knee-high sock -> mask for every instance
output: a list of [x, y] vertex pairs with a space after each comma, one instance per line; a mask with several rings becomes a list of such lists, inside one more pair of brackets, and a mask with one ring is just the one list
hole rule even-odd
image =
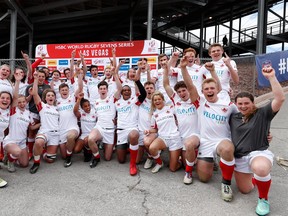
[[233, 175], [235, 163], [235, 159], [234, 159], [231, 161], [227, 161], [221, 158], [220, 159], [220, 163], [219, 163], [222, 173], [222, 183], [228, 184], [229, 185], [231, 184], [231, 180]]
[[268, 195], [271, 183], [271, 176], [270, 174], [264, 177], [256, 176], [258, 175], [254, 174], [255, 184], [256, 185], [257, 185], [259, 196], [260, 199], [263, 198], [267, 200], [268, 200]]
[[130, 164], [136, 164], [136, 160], [138, 152], [139, 147], [138, 143], [137, 145], [131, 145], [131, 143], [129, 147], [130, 149]]

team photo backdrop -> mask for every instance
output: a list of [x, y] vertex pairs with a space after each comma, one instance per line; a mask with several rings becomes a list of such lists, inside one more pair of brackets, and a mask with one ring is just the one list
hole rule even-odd
[[[44, 60], [39, 66], [48, 67], [51, 71], [57, 69], [62, 73], [64, 69], [70, 67], [71, 51], [76, 50], [75, 60], [80, 60], [79, 52], [83, 53], [88, 69], [91, 64], [97, 65], [100, 73], [104, 71], [104, 68], [110, 64], [110, 57], [112, 60], [112, 48], [115, 47], [116, 49], [116, 54], [117, 62], [119, 62], [119, 59], [125, 59], [125, 63], [120, 69], [119, 73], [121, 76], [125, 76], [129, 68], [137, 66], [137, 62], [139, 58], [147, 58], [151, 70], [158, 69], [158, 48], [159, 46], [158, 41], [152, 40], [142, 40], [138, 41], [124, 41], [106, 42], [84, 43], [62, 44], [41, 44], [36, 47], [36, 58], [40, 57], [42, 53], [46, 54], [46, 58]], [[90, 76], [89, 71], [86, 75]]]

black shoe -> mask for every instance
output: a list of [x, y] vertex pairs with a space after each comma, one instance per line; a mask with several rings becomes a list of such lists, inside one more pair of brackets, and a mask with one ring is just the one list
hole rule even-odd
[[71, 166], [72, 165], [71, 156], [67, 156], [64, 162], [64, 167], [66, 168]]
[[97, 166], [98, 162], [100, 162], [100, 158], [93, 158], [89, 165], [92, 169], [93, 168]]
[[40, 163], [34, 163], [30, 169], [30, 173], [33, 174], [35, 174], [37, 171], [40, 165]]
[[87, 150], [84, 146], [84, 162], [88, 162], [91, 161], [92, 157], [92, 154], [91, 150]]

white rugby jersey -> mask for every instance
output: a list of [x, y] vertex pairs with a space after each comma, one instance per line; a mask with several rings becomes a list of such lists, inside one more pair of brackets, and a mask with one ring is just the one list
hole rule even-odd
[[81, 115], [80, 120], [82, 133], [85, 134], [90, 133], [91, 130], [95, 127], [96, 123], [97, 117], [95, 109], [91, 107], [90, 113], [87, 113], [85, 112], [81, 109], [79, 109], [79, 111]]
[[133, 96], [127, 100], [124, 100], [122, 96], [121, 97], [121, 98], [115, 102], [117, 114], [118, 114], [117, 121], [117, 128], [122, 129], [133, 128], [138, 127], [138, 119], [139, 105], [141, 104], [136, 96]]
[[94, 104], [95, 101], [100, 98], [100, 96], [98, 92], [98, 84], [104, 79], [102, 78], [98, 76], [99, 77], [93, 78], [94, 77], [89, 77], [87, 80], [87, 85], [89, 96], [89, 101]]
[[113, 96], [117, 89], [117, 87], [116, 83], [114, 79], [114, 77], [113, 77], [109, 79], [104, 79], [102, 80], [108, 83], [108, 96]]
[[193, 103], [192, 103], [190, 99], [186, 101], [181, 100], [176, 93], [174, 93], [172, 98], [171, 99], [174, 105], [175, 112], [177, 119], [179, 131], [182, 138], [186, 138], [190, 136], [194, 133], [198, 134], [200, 133], [198, 125], [198, 115], [197, 110], [199, 107], [199, 102], [198, 100]]
[[[148, 81], [147, 76], [147, 71], [143, 72], [141, 72], [140, 77], [140, 81], [142, 84], [143, 85]], [[157, 74], [155, 70], [151, 70], [153, 71], [150, 71], [150, 75], [151, 79], [154, 78], [158, 79], [157, 78]]]
[[126, 78], [123, 79], [121, 76], [121, 80], [122, 86], [128, 85], [126, 86], [129, 86], [131, 89], [131, 95], [134, 96], [136, 91], [135, 88], [136, 85], [134, 81], [132, 80], [130, 80]]
[[56, 96], [57, 99], [61, 97], [60, 93], [59, 92], [59, 87], [62, 83], [61, 80], [56, 81], [52, 82], [54, 83], [53, 88], [54, 92], [55, 90]]
[[[188, 66], [186, 67], [189, 74], [193, 82], [193, 83], [197, 89], [198, 93], [198, 94], [202, 94], [202, 83], [209, 73], [207, 70], [201, 70], [201, 66], [197, 65], [198, 64], [194, 64], [190, 67]], [[178, 73], [177, 80], [178, 81], [183, 81], [183, 77], [181, 69]]]
[[77, 117], [75, 116], [73, 111], [76, 100], [74, 96], [69, 95], [68, 98], [65, 99], [61, 98], [57, 99], [57, 106], [60, 117], [59, 124], [60, 130], [68, 130], [71, 128], [78, 128], [77, 119]]
[[26, 89], [29, 84], [28, 83], [27, 78], [24, 83], [22, 82], [19, 83], [19, 89], [18, 93], [25, 96]]
[[[88, 91], [87, 80], [84, 79], [83, 82], [83, 89], [84, 97], [85, 99], [89, 99], [89, 95]], [[78, 78], [74, 78], [75, 82], [73, 83], [73, 87], [74, 91], [73, 94], [70, 95], [74, 95], [74, 94], [78, 89], [79, 88], [78, 85]]]
[[45, 102], [40, 102], [36, 107], [39, 112], [41, 124], [39, 131], [44, 132], [59, 130], [59, 113], [57, 107], [58, 106], [53, 106], [43, 103]]
[[9, 92], [13, 97], [13, 87], [11, 82], [7, 79], [0, 79], [0, 92], [5, 91]]
[[30, 123], [30, 112], [27, 110], [22, 111], [17, 107], [12, 107], [10, 111], [9, 131], [9, 132], [8, 136], [13, 139], [20, 140], [26, 139], [27, 135], [27, 130]]
[[2, 142], [4, 137], [4, 132], [7, 127], [8, 129], [9, 123], [10, 113], [9, 109], [6, 109], [4, 110], [0, 108], [0, 142]]
[[108, 97], [104, 98], [106, 99], [100, 99], [102, 98], [97, 99], [95, 104], [94, 105], [97, 116], [98, 119], [96, 124], [103, 128], [107, 128], [112, 129], [110, 128], [115, 128], [115, 125], [113, 121], [116, 115], [116, 110], [115, 105], [114, 103], [116, 99], [112, 96]]
[[75, 91], [74, 93], [74, 85], [75, 81], [74, 76], [71, 80], [67, 80], [65, 83], [69, 86], [69, 93], [70, 95], [74, 95]]
[[218, 101], [214, 103], [210, 103], [203, 98], [201, 96], [200, 101], [200, 106], [198, 110], [198, 116], [200, 127], [200, 131], [201, 141], [214, 141], [221, 140], [227, 138], [231, 139], [231, 135], [229, 123], [229, 119], [231, 114], [237, 112], [237, 108], [235, 104], [231, 103], [218, 99]]
[[145, 98], [145, 99], [141, 105], [139, 107], [138, 125], [139, 131], [149, 130], [151, 123], [150, 108], [151, 110], [151, 99]]
[[177, 125], [176, 124], [175, 114], [175, 110], [173, 106], [169, 106], [165, 105], [161, 110], [156, 109], [153, 113], [151, 120], [151, 127], [155, 129], [158, 129], [158, 135], [161, 137], [167, 137], [180, 136]]
[[[225, 64], [223, 60], [223, 58], [222, 58], [218, 61], [212, 61], [215, 67], [215, 70], [218, 76], [223, 90], [227, 92], [229, 92], [230, 88], [230, 83], [231, 75], [228, 68]], [[234, 70], [238, 71], [237, 68], [237, 66], [234, 60], [230, 60], [231, 66], [232, 66]], [[209, 72], [205, 67], [200, 68], [204, 70], [205, 70]], [[208, 77], [211, 77], [211, 75], [212, 74], [208, 73]]]

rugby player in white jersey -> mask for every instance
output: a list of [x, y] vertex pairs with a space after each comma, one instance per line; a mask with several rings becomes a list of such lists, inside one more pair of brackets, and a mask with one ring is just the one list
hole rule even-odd
[[[215, 70], [219, 78], [222, 88], [222, 89], [219, 93], [219, 98], [229, 102], [231, 101], [230, 96], [230, 92], [231, 90], [230, 85], [230, 81], [231, 79], [236, 86], [239, 82], [239, 79], [237, 67], [235, 61], [231, 60], [229, 56], [225, 53], [225, 57], [223, 57], [224, 51], [223, 46], [222, 48], [221, 44], [216, 43], [209, 46], [208, 53], [212, 59], [212, 63], [214, 64], [215, 68]], [[204, 66], [201, 69], [205, 70]]]
[[68, 167], [72, 165], [71, 159], [73, 150], [74, 149], [76, 140], [79, 135], [80, 130], [79, 130], [77, 118], [74, 114], [73, 110], [76, 102], [76, 97], [83, 89], [83, 79], [82, 74], [78, 74], [78, 88], [75, 93], [75, 95], [69, 95], [69, 88], [67, 84], [63, 83], [59, 86], [59, 92], [61, 96], [57, 101], [57, 105], [60, 117], [59, 118], [59, 126], [60, 130], [59, 141], [61, 153], [63, 158], [65, 158], [64, 167]]
[[10, 71], [10, 66], [6, 64], [4, 64], [0, 66], [0, 92], [5, 91], [9, 92], [12, 96], [13, 92], [13, 87], [12, 83], [9, 79], [10, 74], [11, 70]]
[[137, 164], [140, 163], [144, 153], [145, 148], [147, 150], [148, 156], [146, 161], [143, 168], [147, 169], [151, 168], [153, 164], [153, 160], [152, 156], [148, 153], [149, 146], [152, 142], [157, 136], [157, 134], [156, 133], [152, 133], [148, 136], [144, 135], [144, 131], [150, 128], [151, 120], [150, 112], [151, 106], [151, 99], [152, 95], [155, 91], [155, 85], [152, 81], [147, 81], [144, 85], [145, 90], [147, 95], [145, 99], [141, 105], [139, 107], [139, 117], [138, 115], [139, 121], [138, 125], [139, 133], [139, 146], [138, 153], [136, 161]]
[[[115, 125], [114, 121], [116, 116], [116, 110], [114, 102], [120, 95], [120, 91], [118, 90], [112, 95], [108, 96], [109, 88], [107, 81], [101, 81], [98, 85], [98, 90], [100, 97], [94, 105], [98, 119], [95, 127], [91, 131], [88, 137], [88, 144], [91, 150], [93, 155], [93, 159], [91, 160], [90, 167], [93, 168], [97, 166], [98, 162], [100, 162], [100, 156], [97, 144], [97, 142], [102, 140], [104, 144], [104, 156], [105, 160], [110, 161], [112, 157], [113, 151], [113, 147], [115, 131]], [[111, 72], [115, 80], [116, 85], [121, 89], [121, 84], [118, 76], [116, 71], [115, 73], [115, 67], [111, 67]]]
[[135, 83], [138, 89], [140, 94], [132, 95], [131, 89], [128, 85], [120, 86], [117, 85], [117, 91], [121, 93], [121, 98], [116, 101], [115, 103], [118, 116], [117, 119], [117, 155], [119, 163], [124, 163], [126, 160], [127, 148], [129, 142], [130, 158], [130, 175], [136, 175], [137, 173], [136, 159], [137, 157], [139, 145], [138, 144], [139, 135], [138, 128], [138, 119], [139, 105], [143, 102], [146, 97], [146, 92], [143, 86], [140, 81], [140, 74], [138, 73], [135, 77]]
[[32, 92], [33, 97], [36, 107], [39, 112], [40, 117], [41, 121], [41, 125], [36, 137], [33, 151], [34, 161], [33, 165], [30, 169], [30, 173], [32, 174], [36, 173], [39, 168], [40, 164], [40, 157], [43, 151], [43, 149], [47, 149], [47, 154], [45, 157], [46, 161], [52, 163], [56, 158], [57, 151], [59, 143], [59, 113], [56, 104], [56, 93], [52, 89], [48, 89], [44, 90], [43, 95], [43, 103], [38, 93], [38, 79], [39, 77], [37, 72], [33, 74], [34, 78], [34, 82]]
[[[223, 200], [230, 202], [233, 196], [231, 186], [231, 180], [233, 175], [235, 162], [234, 155], [234, 146], [231, 141], [231, 134], [229, 124], [229, 119], [231, 114], [237, 112], [236, 105], [218, 97], [219, 90], [221, 90], [221, 85], [217, 75], [218, 82], [212, 78], [205, 79], [202, 85], [202, 91], [205, 98], [200, 97], [200, 106], [198, 109], [198, 117], [200, 125], [200, 146], [198, 152], [197, 172], [200, 181], [207, 182], [211, 179], [213, 172], [213, 165], [217, 154], [220, 158], [220, 163], [219, 163], [222, 173], [221, 195]], [[211, 73], [216, 73], [214, 64], [210, 62], [204, 64], [206, 68]]]
[[29, 162], [28, 157], [28, 150], [26, 146], [27, 133], [28, 127], [30, 124], [30, 112], [26, 108], [26, 103], [27, 105], [26, 99], [24, 95], [18, 95], [20, 83], [24, 76], [24, 74], [19, 70], [15, 70], [14, 76], [15, 80], [13, 99], [12, 106], [11, 104], [10, 110], [9, 133], [5, 138], [3, 142], [4, 144], [4, 148], [8, 156], [8, 172], [15, 172], [16, 170], [14, 164], [15, 161], [18, 160], [21, 167], [27, 167]]

